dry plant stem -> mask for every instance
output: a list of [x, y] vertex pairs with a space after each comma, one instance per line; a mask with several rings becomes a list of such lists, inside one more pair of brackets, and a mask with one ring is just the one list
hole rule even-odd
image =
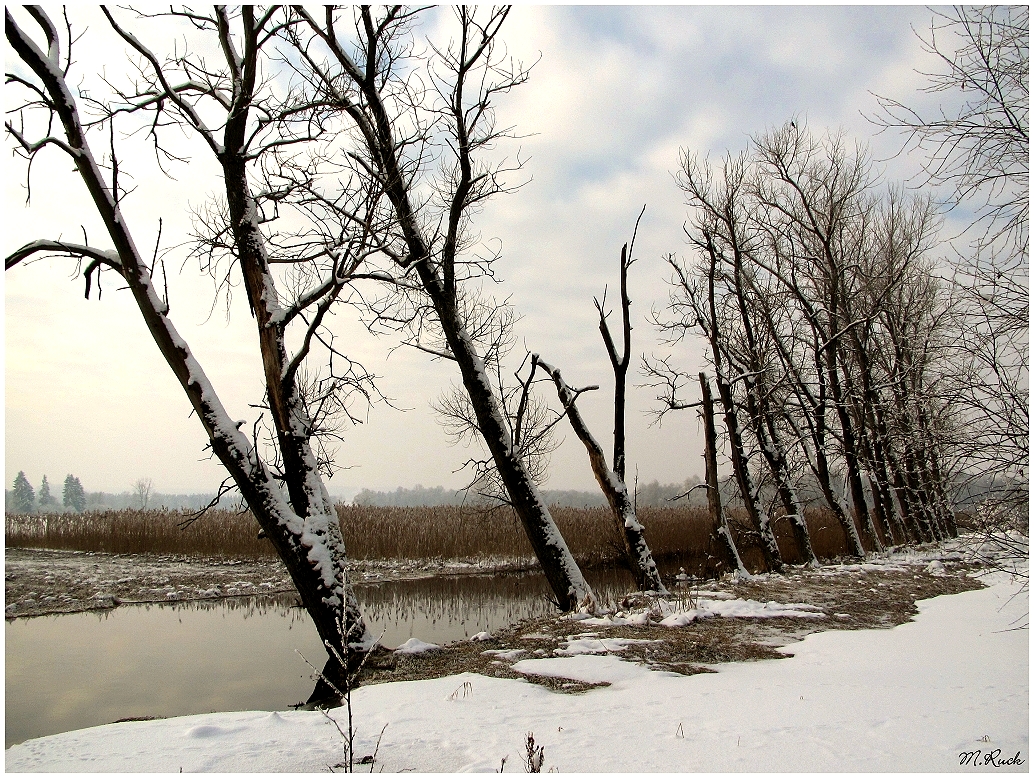
[[529, 732], [526, 736], [525, 747], [525, 755], [524, 759], [525, 771], [529, 773], [540, 773], [542, 769], [544, 760], [544, 747], [536, 745], [533, 733]]

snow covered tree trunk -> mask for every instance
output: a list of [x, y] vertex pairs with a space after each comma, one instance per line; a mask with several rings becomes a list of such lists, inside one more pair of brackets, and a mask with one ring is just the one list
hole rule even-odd
[[725, 556], [725, 560], [728, 567], [744, 577], [750, 576], [739, 555], [725, 512], [722, 507], [717, 470], [717, 432], [714, 417], [714, 402], [709, 383], [704, 373], [699, 373], [702, 399], [701, 408], [705, 432], [705, 481], [707, 485], [709, 510], [712, 520], [713, 531], [717, 534]]
[[[347, 585], [346, 551], [336, 510], [320, 475], [310, 441], [313, 426], [288, 361], [283, 328], [277, 324], [282, 313], [270, 273], [256, 207], [248, 187], [242, 151], [230, 154], [228, 146], [223, 165], [225, 186], [238, 257], [257, 327], [264, 369], [267, 398], [282, 458], [282, 470], [295, 526], [285, 527], [281, 517], [256, 515], [285, 564], [324, 644], [333, 648], [325, 673], [340, 681], [335, 652], [358, 666], [362, 653], [373, 646], [352, 588]], [[231, 121], [226, 130], [227, 137], [236, 129]]]
[[454, 296], [449, 295], [442, 280], [428, 261], [417, 262], [416, 268], [424, 288], [432, 300], [451, 352], [457, 363], [481, 432], [510, 498], [510, 504], [520, 519], [561, 610], [568, 611], [580, 608], [595, 609], [597, 605], [595, 595], [582, 574], [529, 472], [515, 450], [500, 404], [493, 391], [490, 378], [459, 313]]
[[646, 540], [644, 527], [639, 521], [623, 477], [608, 467], [604, 451], [588, 429], [576, 406], [577, 395], [563, 379], [558, 369], [539, 359], [537, 363], [554, 381], [560, 401], [576, 434], [586, 448], [594, 475], [610, 506], [616, 527], [623, 543], [626, 559], [640, 590], [667, 593]]

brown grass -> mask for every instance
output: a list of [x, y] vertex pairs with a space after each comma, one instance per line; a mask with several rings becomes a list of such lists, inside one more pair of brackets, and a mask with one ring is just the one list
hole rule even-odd
[[[181, 527], [189, 512], [122, 510], [82, 514], [8, 515], [6, 519], [6, 544], [10, 547], [43, 548], [116, 553], [149, 553], [246, 558], [268, 558], [276, 556], [270, 543], [257, 537], [258, 527], [251, 514], [214, 509], [186, 528]], [[500, 557], [532, 561], [532, 549], [518, 521], [509, 510], [486, 511], [455, 506], [409, 508], [407, 507], [337, 506], [348, 555], [355, 560], [416, 559], [470, 560]], [[715, 570], [717, 548], [710, 536], [707, 510], [699, 506], [642, 508], [639, 514], [655, 557], [697, 575], [707, 575]], [[553, 514], [578, 563], [589, 566], [611, 564], [621, 559], [620, 540], [607, 508], [553, 508]], [[817, 555], [827, 558], [845, 553], [843, 533], [825, 512], [808, 515]], [[760, 567], [760, 552], [742, 517], [733, 514], [733, 529], [748, 567]], [[777, 519], [775, 527], [786, 561], [798, 561], [788, 523]]]
[[190, 512], [159, 510], [135, 510], [128, 509], [74, 514], [6, 515], [5, 543], [9, 547], [41, 548], [118, 553], [150, 553], [261, 558], [276, 556], [268, 541], [257, 539], [258, 526], [250, 513], [240, 514], [225, 510], [213, 511], [185, 529], [179, 526], [191, 516]]

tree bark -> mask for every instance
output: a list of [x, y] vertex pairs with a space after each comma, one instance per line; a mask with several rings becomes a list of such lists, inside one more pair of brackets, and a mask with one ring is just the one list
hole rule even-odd
[[714, 416], [714, 402], [709, 383], [705, 374], [701, 372], [699, 376], [702, 397], [701, 410], [705, 431], [705, 481], [707, 485], [709, 511], [712, 521], [713, 532], [717, 535], [725, 556], [725, 561], [730, 569], [745, 577], [750, 575], [746, 569], [739, 554], [725, 513], [722, 506], [717, 470], [717, 434]]

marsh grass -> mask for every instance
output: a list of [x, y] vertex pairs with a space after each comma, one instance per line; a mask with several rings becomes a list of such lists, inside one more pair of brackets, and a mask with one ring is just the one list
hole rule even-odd
[[[184, 528], [190, 512], [159, 510], [122, 510], [72, 514], [6, 515], [6, 546], [118, 553], [145, 553], [242, 558], [275, 558], [272, 544], [258, 537], [258, 526], [251, 514], [214, 509]], [[488, 511], [460, 506], [405, 507], [337, 506], [348, 554], [354, 560], [426, 560], [473, 561], [489, 559], [533, 560], [531, 547], [518, 521], [509, 510]], [[639, 514], [655, 557], [669, 568], [681, 566], [691, 575], [709, 576], [717, 565], [717, 549], [710, 535], [706, 507], [642, 507]], [[613, 564], [621, 559], [620, 540], [608, 509], [553, 507], [553, 514], [578, 563], [591, 567]], [[818, 510], [807, 516], [818, 556], [829, 558], [845, 553], [843, 533], [827, 514]], [[760, 567], [760, 552], [744, 520], [734, 512], [732, 524], [747, 566]], [[787, 562], [797, 561], [788, 522], [775, 520], [776, 533]]]

